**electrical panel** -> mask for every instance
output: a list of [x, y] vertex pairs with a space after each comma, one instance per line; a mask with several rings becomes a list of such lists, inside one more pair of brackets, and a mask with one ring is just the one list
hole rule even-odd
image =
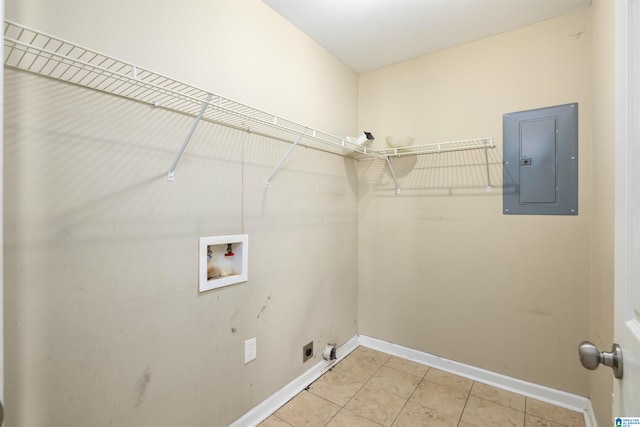
[[578, 103], [568, 104], [505, 114], [503, 118], [503, 138], [504, 156], [503, 179], [503, 214], [556, 215], [578, 215]]

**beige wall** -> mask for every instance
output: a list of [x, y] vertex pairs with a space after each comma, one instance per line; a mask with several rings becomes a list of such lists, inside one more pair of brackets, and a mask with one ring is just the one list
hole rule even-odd
[[[614, 160], [615, 120], [615, 2], [607, 0], [598, 0], [592, 3], [593, 41], [593, 157], [593, 203], [591, 272], [592, 276], [591, 297], [591, 307], [590, 340], [603, 350], [610, 350], [613, 338], [614, 220]], [[592, 404], [600, 425], [604, 426], [612, 424], [612, 403], [613, 375], [609, 369], [599, 369], [589, 374], [589, 390]]]
[[[493, 135], [499, 148], [489, 152], [492, 193], [487, 193], [483, 152], [470, 152], [399, 160], [395, 164], [403, 192], [398, 198], [383, 162], [362, 161], [356, 169], [351, 161], [310, 150], [296, 150], [266, 192], [263, 182], [288, 145], [202, 123], [170, 184], [164, 175], [192, 120], [9, 70], [5, 78], [5, 177], [6, 396], [8, 425], [216, 425], [229, 423], [309, 367], [300, 361], [300, 347], [308, 341], [342, 343], [358, 332], [550, 387], [591, 397], [601, 425], [610, 420], [611, 375], [602, 369], [589, 374], [578, 365], [576, 347], [585, 337], [606, 348], [611, 344], [612, 208], [612, 156], [605, 141], [612, 141], [612, 1], [596, 1], [593, 8], [372, 72], [359, 77], [258, 1], [210, 2], [84, 2], [8, 1], [6, 17], [252, 105], [337, 134], [353, 134], [355, 127], [372, 131], [382, 147], [385, 135], [411, 134], [418, 144]], [[580, 215], [576, 217], [502, 216], [502, 113], [578, 101], [580, 105]], [[199, 295], [197, 291], [197, 237], [244, 232], [250, 234], [250, 283]], [[243, 365], [243, 340], [257, 336], [258, 360]]]
[[[139, 426], [227, 425], [320, 360], [321, 352], [303, 366], [302, 346], [313, 339], [318, 351], [328, 342], [342, 344], [357, 333], [357, 178], [353, 161], [313, 150], [297, 149], [265, 191], [263, 182], [290, 145], [202, 122], [176, 170], [175, 183], [167, 182], [166, 173], [192, 122], [190, 118], [7, 69], [5, 84], [5, 200], [6, 402], [7, 426]], [[23, 2], [7, 2], [7, 17], [220, 93], [332, 132], [353, 134], [357, 121], [357, 76], [259, 1], [237, 2]], [[249, 282], [201, 294], [197, 293], [198, 237], [249, 233]], [[244, 366], [244, 339], [257, 336], [257, 359]]]
[[[375, 133], [377, 145], [384, 145], [384, 135], [410, 134], [416, 137], [416, 144], [491, 136], [499, 147], [489, 153], [493, 192], [486, 193], [487, 180], [482, 151], [426, 156], [397, 162], [403, 194], [397, 198], [383, 162], [360, 162], [359, 289], [359, 316], [361, 333], [496, 372], [585, 396], [589, 395], [588, 376], [578, 362], [576, 345], [589, 335], [591, 241], [589, 237], [592, 218], [591, 57], [590, 10], [585, 10], [361, 75], [359, 125]], [[569, 103], [579, 102], [580, 137], [579, 216], [502, 216], [502, 114], [510, 112]]]
[[357, 101], [356, 74], [259, 0], [170, 0], [166, 1], [144, 0], [6, 0], [6, 18], [177, 79], [298, 122], [339, 135], [350, 134], [355, 126]]

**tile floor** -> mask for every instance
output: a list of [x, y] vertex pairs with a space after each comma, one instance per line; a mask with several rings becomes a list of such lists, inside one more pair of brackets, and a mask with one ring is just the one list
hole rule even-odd
[[310, 427], [317, 426], [338, 427], [421, 426], [472, 427], [585, 427], [583, 414], [500, 389], [361, 346], [265, 420], [259, 427]]

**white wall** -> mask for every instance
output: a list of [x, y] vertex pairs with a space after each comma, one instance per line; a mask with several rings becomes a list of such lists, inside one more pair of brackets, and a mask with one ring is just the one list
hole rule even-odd
[[[408, 134], [416, 137], [416, 144], [493, 136], [498, 148], [489, 152], [492, 192], [488, 193], [484, 152], [479, 151], [436, 155], [395, 161], [403, 194], [395, 196], [393, 183], [382, 162], [360, 162], [359, 305], [360, 333], [496, 372], [585, 396], [589, 393], [588, 378], [577, 358], [577, 345], [589, 335], [591, 183], [591, 31], [589, 9], [446, 50], [361, 75], [360, 80], [360, 125], [380, 137], [375, 142], [384, 146], [384, 135]], [[579, 102], [579, 216], [502, 215], [502, 116], [506, 113], [562, 104]]]
[[[301, 148], [296, 150], [265, 190], [265, 179], [290, 145], [202, 122], [176, 170], [175, 182], [168, 182], [165, 174], [194, 119], [8, 69], [5, 76], [5, 206], [6, 388], [7, 426], [129, 426], [227, 425], [317, 362], [325, 342], [343, 343], [357, 333], [357, 180], [353, 163], [338, 156]], [[31, 26], [253, 105], [338, 134], [353, 134], [357, 122], [357, 76], [260, 2], [24, 2], [7, 3], [7, 18]], [[197, 293], [199, 236], [249, 233], [249, 282], [201, 294]], [[257, 337], [257, 360], [244, 366], [244, 339]], [[313, 339], [318, 352], [313, 360], [302, 364], [302, 346]]]

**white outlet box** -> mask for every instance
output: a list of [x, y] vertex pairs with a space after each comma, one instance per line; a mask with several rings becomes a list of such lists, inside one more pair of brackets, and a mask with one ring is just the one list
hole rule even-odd
[[247, 340], [245, 340], [245, 359], [244, 363], [246, 364], [255, 359], [256, 359], [257, 353], [257, 346], [256, 337]]
[[234, 284], [248, 281], [248, 234], [238, 235], [203, 237], [199, 238], [199, 291], [202, 292]]

